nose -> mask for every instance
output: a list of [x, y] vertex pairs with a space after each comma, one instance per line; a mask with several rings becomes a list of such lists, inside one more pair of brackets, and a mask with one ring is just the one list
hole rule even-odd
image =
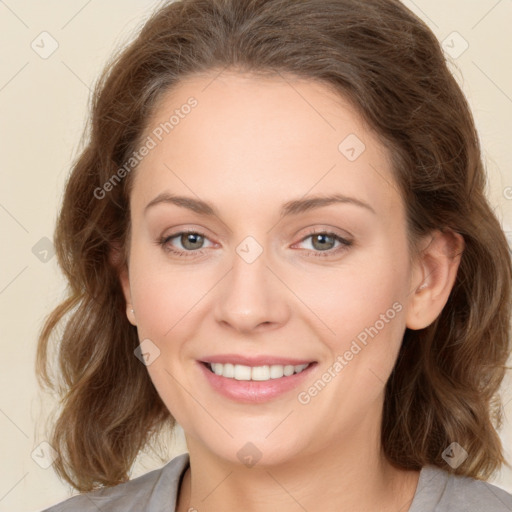
[[215, 316], [217, 322], [240, 333], [247, 333], [278, 328], [286, 323], [290, 314], [290, 297], [286, 285], [276, 276], [277, 272], [269, 266], [265, 251], [250, 263], [236, 253], [234, 254], [232, 269], [219, 284], [216, 303]]

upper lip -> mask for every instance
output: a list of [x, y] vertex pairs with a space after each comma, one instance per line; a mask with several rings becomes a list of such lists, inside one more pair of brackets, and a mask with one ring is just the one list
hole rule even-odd
[[249, 356], [237, 354], [225, 354], [221, 355], [211, 355], [200, 360], [205, 363], [228, 363], [249, 366], [284, 365], [282, 366], [291, 365], [299, 365], [312, 363], [316, 361], [305, 359], [299, 359], [287, 357], [282, 357], [270, 355]]

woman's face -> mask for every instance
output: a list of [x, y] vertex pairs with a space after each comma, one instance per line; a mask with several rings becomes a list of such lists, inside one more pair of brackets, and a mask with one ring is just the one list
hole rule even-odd
[[127, 315], [137, 327], [148, 372], [161, 398], [186, 433], [189, 447], [233, 462], [271, 464], [305, 457], [379, 432], [385, 383], [394, 365], [407, 322], [407, 310], [415, 277], [409, 259], [404, 206], [389, 164], [387, 151], [364, 125], [355, 110], [322, 85], [306, 81], [225, 73], [198, 76], [181, 83], [164, 97], [149, 125], [134, 180], [131, 198], [131, 241], [128, 276], [122, 278], [126, 299], [136, 313]]

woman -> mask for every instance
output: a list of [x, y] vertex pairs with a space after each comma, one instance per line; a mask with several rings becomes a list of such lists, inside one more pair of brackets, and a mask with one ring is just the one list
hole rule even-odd
[[[42, 383], [58, 390], [58, 380], [49, 376], [48, 339], [61, 321], [66, 323], [58, 348], [64, 402], [50, 442], [61, 456], [54, 464], [59, 475], [84, 493], [47, 510], [139, 510], [214, 511], [249, 510], [512, 511], [512, 496], [485, 481], [505, 462], [497, 430], [500, 418], [497, 394], [510, 350], [509, 333], [511, 264], [506, 239], [484, 195], [484, 174], [475, 126], [465, 98], [449, 71], [436, 38], [420, 20], [396, 0], [187, 0], [163, 6], [145, 25], [137, 39], [112, 62], [98, 84], [92, 114], [90, 142], [73, 167], [54, 237], [59, 261], [71, 285], [70, 297], [50, 315], [40, 337], [37, 369]], [[189, 452], [137, 479], [126, 481], [135, 456], [162, 428], [176, 423], [183, 427]]]

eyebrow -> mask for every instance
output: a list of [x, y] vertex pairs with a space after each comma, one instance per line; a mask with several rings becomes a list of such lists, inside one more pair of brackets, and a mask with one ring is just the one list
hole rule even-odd
[[[352, 204], [363, 208], [375, 214], [377, 213], [370, 205], [359, 199], [339, 194], [324, 196], [316, 196], [292, 200], [287, 202], [282, 205], [281, 212], [281, 217], [295, 215], [334, 204]], [[214, 206], [209, 203], [202, 200], [190, 197], [174, 195], [167, 192], [163, 192], [157, 196], [146, 205], [144, 212], [145, 214], [151, 208], [159, 204], [173, 204], [190, 210], [201, 215], [220, 217]]]

